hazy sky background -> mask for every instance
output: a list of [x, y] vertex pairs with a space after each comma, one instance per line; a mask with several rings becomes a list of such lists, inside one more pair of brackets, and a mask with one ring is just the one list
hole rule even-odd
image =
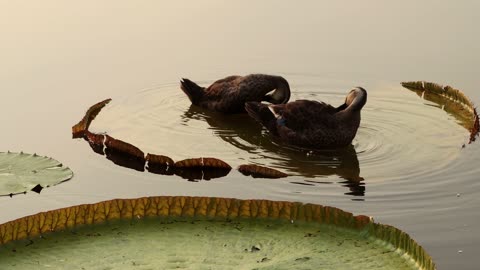
[[50, 88], [55, 84], [67, 85], [95, 81], [94, 87], [101, 87], [109, 81], [123, 78], [122, 84], [131, 83], [139, 87], [164, 81], [177, 80], [180, 76], [194, 75], [202, 77], [220, 73], [224, 74], [254, 72], [288, 72], [311, 73], [334, 72], [369, 73], [379, 78], [406, 79], [429, 79], [471, 88], [478, 82], [474, 77], [480, 58], [479, 30], [480, 20], [476, 13], [480, 10], [480, 3], [475, 1], [302, 1], [294, 3], [290, 1], [50, 1], [2, 1], [0, 5], [0, 32], [2, 36], [0, 46], [0, 84], [11, 87], [15, 84], [31, 84], [35, 87], [35, 80], [50, 81]]

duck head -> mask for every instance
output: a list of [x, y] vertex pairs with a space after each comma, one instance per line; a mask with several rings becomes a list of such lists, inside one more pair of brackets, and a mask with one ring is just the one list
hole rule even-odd
[[361, 87], [356, 87], [350, 91], [345, 100], [345, 103], [343, 104], [339, 107], [336, 109], [339, 111], [343, 110], [360, 111], [366, 103], [367, 101], [367, 93], [365, 89]]

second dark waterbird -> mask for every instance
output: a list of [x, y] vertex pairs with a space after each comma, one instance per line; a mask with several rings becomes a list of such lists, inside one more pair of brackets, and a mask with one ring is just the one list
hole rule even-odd
[[225, 113], [245, 113], [245, 103], [254, 101], [258, 102], [265, 101], [274, 104], [284, 104], [288, 102], [290, 98], [290, 88], [287, 80], [280, 76], [261, 74], [252, 74], [244, 76], [231, 76], [216, 81], [206, 88], [200, 86], [188, 79], [181, 79], [181, 88], [193, 104], [210, 110]]
[[348, 146], [354, 138], [360, 124], [361, 117], [360, 113], [367, 100], [367, 91], [361, 87], [357, 87], [349, 92], [343, 104], [336, 108], [323, 102], [304, 100], [299, 100], [285, 104], [265, 104], [258, 102], [247, 102], [245, 108], [249, 115], [267, 128], [272, 135], [278, 138], [283, 143], [309, 149], [322, 149]]

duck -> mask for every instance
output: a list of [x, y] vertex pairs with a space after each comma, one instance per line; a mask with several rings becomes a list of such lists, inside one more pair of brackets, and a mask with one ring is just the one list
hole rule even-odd
[[182, 78], [180, 86], [182, 91], [185, 93], [193, 105], [199, 106], [210, 110], [227, 114], [242, 113], [246, 113], [245, 108], [245, 103], [254, 101], [258, 102], [265, 101], [274, 104], [284, 104], [288, 102], [290, 98], [290, 88], [287, 80], [280, 76], [261, 74], [251, 74], [244, 76], [230, 76], [216, 81], [206, 88], [200, 86], [188, 79]]
[[337, 107], [322, 102], [311, 100], [298, 100], [284, 104], [266, 104], [258, 102], [248, 102], [244, 105], [248, 115], [260, 123], [275, 137], [282, 143], [302, 148], [313, 149], [320, 149], [346, 147], [350, 145], [356, 134], [360, 124], [361, 116], [361, 110], [367, 102], [367, 93], [365, 89], [361, 87], [356, 87], [348, 93], [343, 104]]

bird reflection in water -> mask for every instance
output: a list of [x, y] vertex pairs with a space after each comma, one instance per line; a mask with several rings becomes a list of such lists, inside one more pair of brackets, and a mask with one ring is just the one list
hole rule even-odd
[[[335, 175], [343, 179], [337, 183], [349, 189], [344, 195], [359, 196], [365, 196], [365, 185], [364, 180], [360, 175], [360, 168], [357, 154], [352, 144], [345, 148], [320, 150], [313, 151], [305, 149], [301, 149], [283, 145], [278, 143], [256, 122], [245, 114], [224, 115], [224, 114], [213, 112], [192, 105], [182, 116], [184, 124], [191, 120], [202, 120], [209, 124], [214, 134], [224, 141], [245, 152], [248, 153], [248, 158], [254, 163], [259, 159], [259, 165], [264, 165], [285, 171], [293, 175], [301, 176], [307, 178], [300, 182], [291, 182], [295, 184], [315, 186], [325, 184], [332, 184], [328, 181], [318, 181], [315, 177], [325, 177]], [[269, 164], [264, 164], [267, 159]]]

